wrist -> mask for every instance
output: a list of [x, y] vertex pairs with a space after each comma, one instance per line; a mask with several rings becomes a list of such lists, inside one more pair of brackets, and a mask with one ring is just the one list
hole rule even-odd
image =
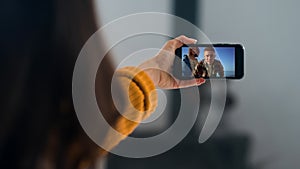
[[158, 75], [157, 77], [157, 73], [158, 73], [156, 69], [150, 68], [146, 68], [148, 69], [143, 69], [143, 70], [149, 77], [152, 81], [154, 85], [154, 86], [158, 86], [159, 80]]

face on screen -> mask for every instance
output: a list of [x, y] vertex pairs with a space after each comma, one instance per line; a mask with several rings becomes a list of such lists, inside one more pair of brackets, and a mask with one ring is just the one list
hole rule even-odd
[[[207, 78], [220, 78], [235, 77], [235, 47], [182, 47], [181, 49], [182, 77], [194, 77], [198, 78], [202, 77]], [[192, 55], [191, 49], [193, 48], [193, 51], [197, 51], [197, 55]]]

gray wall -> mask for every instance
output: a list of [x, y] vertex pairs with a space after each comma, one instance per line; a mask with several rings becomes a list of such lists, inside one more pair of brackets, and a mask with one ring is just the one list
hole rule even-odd
[[[99, 23], [99, 27], [103, 27], [111, 22], [118, 22], [117, 20], [122, 17], [133, 14], [139, 13], [150, 12], [154, 12], [169, 13], [172, 9], [172, 0], [153, 0], [149, 1], [133, 0], [109, 0], [111, 1], [103, 0], [95, 0], [96, 10], [98, 18]], [[155, 48], [160, 49], [166, 41], [168, 39], [166, 37], [157, 35], [144, 35], [140, 36], [130, 37], [113, 46], [111, 50], [112, 55], [114, 62], [117, 67], [121, 67], [131, 65], [136, 66], [157, 53], [158, 52], [154, 50], [148, 51], [149, 52], [142, 57], [136, 57], [132, 54], [142, 49]], [[166, 125], [169, 124], [169, 114], [162, 112], [164, 111], [168, 112], [169, 106], [166, 107], [168, 93], [159, 89], [158, 93], [158, 97], [161, 104], [158, 105], [158, 107], [151, 117], [149, 118], [137, 128], [136, 132], [144, 132], [156, 130], [163, 130]], [[112, 39], [116, 39], [115, 35], [111, 33], [104, 32], [104, 36], [108, 45]], [[172, 30], [172, 21], [167, 21], [166, 27], [161, 27], [164, 33]], [[121, 27], [115, 30], [121, 32], [123, 31], [125, 32], [129, 30], [123, 30]], [[132, 25], [133, 30], [135, 26], [139, 26], [139, 22], [138, 24]], [[152, 123], [147, 124], [147, 122], [155, 121], [154, 124]], [[155, 119], [160, 118], [157, 120]]]
[[[98, 16], [99, 25], [104, 26], [109, 23], [117, 20], [122, 17], [133, 14], [147, 12], [155, 12], [170, 13], [172, 5], [171, 0], [153, 0], [149, 1], [133, 0], [95, 0], [96, 12]], [[115, 62], [117, 64], [123, 60], [128, 56], [124, 56], [124, 48], [120, 48], [117, 45], [112, 51]], [[151, 46], [154, 44], [159, 44], [157, 45], [162, 46], [166, 40], [166, 38], [163, 37], [159, 38], [149, 38], [147, 43]], [[138, 43], [134, 42], [130, 42], [130, 37], [128, 41], [123, 41], [123, 46], [129, 47], [139, 45]], [[114, 39], [114, 34], [108, 34], [104, 34], [107, 41]], [[171, 30], [171, 22], [169, 27], [162, 28], [166, 30]], [[120, 28], [118, 31], [127, 31]], [[137, 25], [131, 25], [134, 26], [138, 26], [138, 22]], [[140, 47], [135, 47], [138, 48]]]
[[300, 167], [299, 157], [300, 155], [300, 113], [299, 109], [300, 101], [299, 97], [300, 93], [300, 81], [299, 68], [300, 60], [299, 49], [300, 31], [299, 11], [300, 1], [292, 0], [281, 1], [267, 0], [202, 0], [200, 13], [201, 17], [200, 19], [203, 30], [213, 42], [239, 42], [244, 44], [246, 50], [245, 69], [245, 76], [243, 80], [231, 82], [230, 90], [236, 95], [237, 101], [237, 105], [230, 114], [229, 120], [232, 130], [249, 133], [252, 137], [251, 161], [258, 165], [262, 164], [263, 168], [272, 169], [281, 169], [283, 168], [296, 169]]

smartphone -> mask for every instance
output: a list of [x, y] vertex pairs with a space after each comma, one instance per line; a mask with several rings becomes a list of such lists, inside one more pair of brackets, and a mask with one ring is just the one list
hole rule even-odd
[[175, 54], [178, 58], [175, 59], [174, 64], [174, 70], [173, 74], [180, 79], [202, 78], [209, 79], [211, 78], [216, 79], [239, 79], [243, 78], [244, 74], [244, 47], [240, 44], [193, 44], [189, 45], [185, 45], [175, 50]]

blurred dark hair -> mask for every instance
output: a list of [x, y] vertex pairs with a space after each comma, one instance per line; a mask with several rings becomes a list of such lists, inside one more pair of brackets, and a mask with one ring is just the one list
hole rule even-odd
[[[75, 62], [81, 48], [85, 42], [97, 29], [94, 13], [92, 0], [46, 0], [42, 1], [6, 0], [1, 3], [1, 51], [0, 73], [1, 81], [0, 88], [1, 92], [0, 137], [0, 168], [31, 168], [84, 168], [88, 166], [92, 168], [102, 151], [88, 137], [82, 130], [74, 112], [72, 101], [72, 73]], [[109, 79], [112, 75], [112, 67], [108, 59], [103, 59], [103, 75]], [[100, 82], [100, 88], [109, 86], [110, 81]]]
[[207, 47], [203, 50], [206, 51], [210, 51], [215, 52], [215, 49], [212, 47]]

